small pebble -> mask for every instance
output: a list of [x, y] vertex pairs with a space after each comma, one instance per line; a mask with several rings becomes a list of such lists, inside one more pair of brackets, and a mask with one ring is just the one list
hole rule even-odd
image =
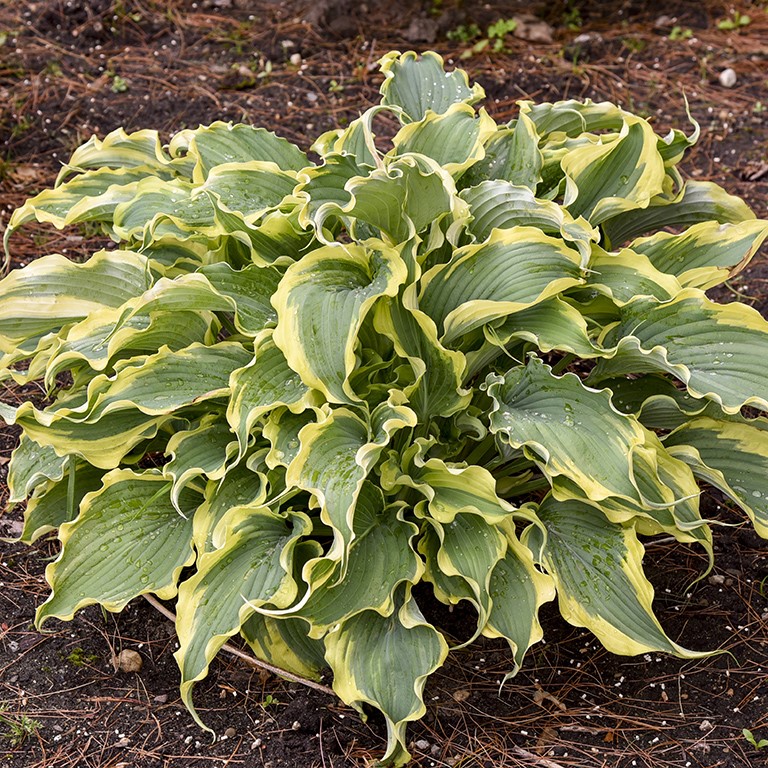
[[301, 723], [298, 721], [294, 721], [291, 727], [293, 731], [297, 731], [301, 729]]
[[426, 740], [422, 739], [415, 742], [415, 747], [421, 751], [426, 751], [430, 749], [430, 742]]
[[229, 727], [225, 730], [224, 735], [228, 738], [234, 738], [236, 735], [236, 729], [232, 727]]
[[159, 694], [153, 698], [154, 703], [163, 704], [167, 703], [168, 699], [168, 694]]
[[720, 574], [713, 574], [708, 577], [708, 582], [713, 585], [722, 585], [725, 581], [725, 576]]
[[289, 58], [290, 64], [294, 66], [299, 66], [302, 62], [302, 57], [300, 53], [293, 53]]
[[737, 80], [737, 75], [735, 71], [731, 68], [727, 68], [720, 72], [718, 79], [721, 85], [726, 88], [732, 88], [736, 84]]
[[308, 92], [306, 95], [306, 99], [311, 102], [314, 102], [318, 100], [318, 96], [317, 93], [313, 92]]
[[113, 658], [113, 664], [115, 669], [126, 673], [137, 672], [141, 670], [143, 663], [142, 658], [138, 652], [126, 649], [121, 651], [118, 655]]
[[701, 722], [699, 726], [699, 730], [703, 731], [707, 731], [712, 730], [712, 725], [710, 721], [706, 719]]

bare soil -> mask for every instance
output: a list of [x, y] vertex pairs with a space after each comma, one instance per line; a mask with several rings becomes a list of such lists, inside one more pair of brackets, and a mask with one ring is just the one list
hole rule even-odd
[[[659, 131], [686, 126], [683, 93], [704, 135], [683, 166], [689, 177], [712, 179], [749, 201], [759, 217], [768, 217], [768, 15], [765, 2], [736, 4], [752, 21], [733, 31], [720, 30], [716, 22], [731, 15], [731, 6], [708, 0], [552, 2], [543, 7], [518, 2], [455, 3], [451, 0], [360, 5], [337, 0], [310, 3], [231, 0], [40, 0], [0, 6], [0, 223], [28, 196], [49, 185], [72, 150], [93, 133], [154, 127], [165, 134], [219, 119], [250, 122], [276, 131], [306, 148], [320, 132], [347, 122], [377, 99], [376, 59], [390, 49], [436, 49], [484, 85], [488, 109], [498, 121], [515, 117], [517, 99], [606, 98], [653, 118]], [[768, 546], [714, 493], [706, 500], [705, 514], [734, 525], [715, 529], [716, 568], [708, 578], [695, 582], [707, 566], [704, 555], [676, 544], [654, 543], [647, 548], [646, 570], [656, 588], [655, 608], [670, 636], [690, 648], [728, 651], [697, 662], [652, 655], [624, 659], [607, 654], [588, 633], [566, 625], [551, 605], [543, 616], [546, 642], [533, 648], [522, 671], [500, 691], [499, 682], [512, 665], [506, 644], [484, 640], [454, 655], [426, 686], [427, 716], [410, 728], [415, 766], [587, 768], [740, 768], [768, 766], [768, 748], [758, 752], [741, 734], [748, 727], [758, 739], [768, 737]], [[93, 607], [42, 635], [32, 627], [35, 607], [47, 596], [43, 567], [57, 554], [55, 540], [29, 547], [0, 542], [0, 768], [206, 768], [210, 766], [360, 768], [382, 753], [385, 725], [374, 715], [367, 722], [333, 698], [268, 675], [222, 654], [196, 690], [198, 710], [217, 738], [199, 729], [179, 701], [173, 625], [146, 602], [138, 599], [118, 617]], [[487, 24], [527, 10], [551, 24], [553, 42], [534, 43], [509, 36], [506, 52], [459, 58], [471, 43], [446, 37], [462, 24]], [[99, 241], [88, 229], [52, 232], [39, 227], [15, 236], [14, 267], [52, 251], [83, 259]], [[768, 313], [768, 265], [765, 250], [744, 273], [713, 293], [719, 301], [740, 300]], [[436, 620], [460, 637], [471, 615], [434, 606]], [[123, 649], [135, 650], [144, 662], [139, 672], [117, 672], [111, 659]], [[16, 438], [13, 428], [0, 426], [0, 481]], [[0, 383], [0, 397], [9, 403], [42, 393]], [[18, 509], [0, 518], [0, 535], [17, 535], [22, 512]], [[728, 67], [737, 72], [735, 87], [722, 87], [718, 75]]]

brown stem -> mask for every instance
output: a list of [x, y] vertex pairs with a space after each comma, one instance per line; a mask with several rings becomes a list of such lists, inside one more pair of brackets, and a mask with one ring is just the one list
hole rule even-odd
[[[243, 660], [253, 666], [266, 670], [271, 673], [329, 695], [335, 697], [335, 693], [331, 688], [302, 677], [288, 671], [272, 665], [240, 650], [226, 642], [220, 649]], [[167, 609], [151, 595], [143, 594], [144, 599], [164, 616], [175, 623], [176, 619], [175, 614]]]

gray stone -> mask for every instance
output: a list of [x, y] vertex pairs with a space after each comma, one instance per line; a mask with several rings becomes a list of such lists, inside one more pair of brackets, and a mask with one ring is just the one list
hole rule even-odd
[[718, 78], [719, 82], [722, 86], [726, 88], [730, 88], [734, 87], [737, 81], [737, 75], [735, 71], [731, 68], [726, 68], [720, 72]]

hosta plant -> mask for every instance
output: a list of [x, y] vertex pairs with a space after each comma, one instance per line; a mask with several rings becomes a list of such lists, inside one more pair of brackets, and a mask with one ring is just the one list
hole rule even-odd
[[[662, 534], [712, 553], [711, 525], [699, 514], [700, 481], [716, 487], [746, 512], [760, 535], [768, 536], [768, 420], [754, 413], [768, 409], [768, 323], [748, 305], [714, 303], [703, 293], [741, 270], [768, 235], [768, 224], [712, 182], [685, 181], [676, 167], [699, 132], [657, 135], [649, 122], [607, 102], [519, 103], [519, 117], [502, 126], [476, 105], [484, 93], [459, 70], [445, 72], [439, 55], [386, 54], [380, 104], [313, 143], [311, 156], [265, 129], [220, 123], [178, 133], [164, 146], [155, 131], [115, 132], [77, 148], [53, 189], [42, 191], [12, 215], [5, 239], [32, 219], [61, 227], [96, 221], [116, 244], [79, 264], [48, 254], [0, 282], [0, 347], [5, 378], [44, 381], [49, 402], [2, 406], [2, 417], [23, 431], [9, 468], [10, 503], [27, 501], [22, 539], [28, 542], [56, 530], [62, 551], [45, 572], [53, 592], [37, 613], [38, 626], [95, 602], [114, 612], [142, 593], [176, 601], [182, 698], [193, 713], [193, 688], [226, 640], [239, 633], [259, 657], [310, 679], [329, 667], [341, 700], [380, 709], [389, 725], [385, 765], [407, 762], [405, 725], [423, 714], [422, 688], [450, 651], [483, 636], [507, 640], [511, 675], [543, 633], [536, 616], [542, 604], [555, 598], [566, 621], [591, 630], [609, 651], [630, 655], [653, 651], [696, 656], [666, 635], [652, 609], [653, 589], [643, 572], [643, 537]], [[431, 624], [422, 610], [433, 599], [449, 604], [467, 601], [477, 617], [470, 633]], [[375, 135], [380, 116], [400, 127], [389, 141]]]

